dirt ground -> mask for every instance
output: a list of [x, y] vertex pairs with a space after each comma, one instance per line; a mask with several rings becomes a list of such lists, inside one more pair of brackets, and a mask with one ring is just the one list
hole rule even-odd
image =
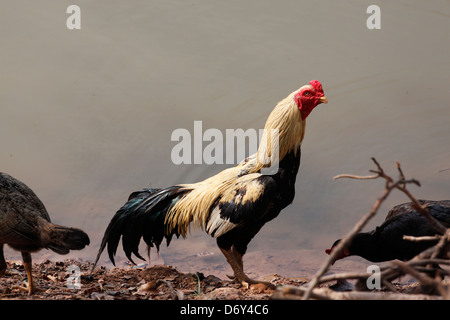
[[[96, 267], [91, 274], [92, 263], [79, 259], [65, 259], [67, 260], [54, 262], [49, 260], [33, 264], [33, 274], [34, 280], [40, 290], [32, 295], [23, 289], [27, 283], [27, 276], [21, 261], [7, 261], [7, 272], [0, 278], [0, 300], [270, 300], [275, 291], [262, 284], [251, 285], [248, 287], [244, 287], [230, 280], [225, 280], [213, 275], [206, 275], [202, 273], [182, 273], [172, 266], [162, 265], [156, 265], [149, 267], [142, 265], [116, 268]], [[269, 281], [277, 287], [288, 286], [300, 286], [308, 282], [308, 278], [289, 278], [274, 274], [261, 277], [260, 280]], [[395, 284], [398, 290], [405, 293], [413, 291], [415, 284]], [[325, 286], [337, 285], [331, 282]]]
[[[148, 267], [132, 266], [125, 268], [114, 268], [98, 267], [90, 274], [93, 263], [80, 260], [67, 260], [54, 262], [49, 260], [40, 263], [33, 263], [33, 273], [34, 281], [41, 290], [30, 296], [23, 288], [27, 282], [27, 277], [21, 261], [8, 261], [6, 275], [0, 278], [0, 299], [43, 300], [171, 300], [179, 299], [188, 300], [268, 300], [274, 291], [261, 284], [250, 286], [246, 288], [230, 281], [221, 279], [213, 275], [205, 275], [201, 273], [181, 273], [171, 266], [159, 265]], [[260, 279], [269, 281], [278, 286], [285, 285], [301, 285], [309, 280], [304, 278], [286, 278], [276, 275], [271, 275]]]

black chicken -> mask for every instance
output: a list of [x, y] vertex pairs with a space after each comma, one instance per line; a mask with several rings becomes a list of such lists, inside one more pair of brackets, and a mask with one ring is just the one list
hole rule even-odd
[[33, 191], [20, 181], [4, 173], [0, 173], [0, 277], [4, 274], [7, 266], [4, 258], [3, 249], [4, 244], [8, 244], [12, 248], [21, 252], [25, 269], [28, 277], [28, 293], [31, 294], [38, 289], [34, 283], [32, 276], [32, 263], [31, 252], [35, 252], [45, 248], [50, 249], [59, 254], [67, 254], [71, 250], [81, 250], [90, 242], [87, 234], [81, 230], [58, 225], [50, 223], [50, 218], [43, 204]]
[[[414, 207], [412, 202], [408, 202], [394, 207], [389, 211], [385, 221], [371, 232], [357, 234], [352, 241], [350, 246], [344, 250], [336, 259], [337, 260], [353, 255], [359, 256], [372, 262], [382, 262], [396, 259], [406, 261], [411, 259], [424, 250], [436, 244], [436, 241], [422, 241], [416, 242], [403, 239], [404, 235], [417, 237], [426, 236], [433, 236], [437, 234], [436, 230], [433, 228], [426, 218], [421, 215]], [[435, 201], [425, 200], [419, 200], [420, 204], [425, 205], [430, 214], [444, 226], [450, 228], [450, 200]], [[330, 254], [340, 241], [340, 239], [335, 241], [331, 249], [327, 249], [325, 253]]]

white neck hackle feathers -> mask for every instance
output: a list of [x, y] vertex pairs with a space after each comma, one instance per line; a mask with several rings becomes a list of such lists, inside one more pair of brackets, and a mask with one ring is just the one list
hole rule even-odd
[[263, 135], [256, 155], [252, 155], [237, 166], [226, 169], [209, 178], [194, 184], [184, 184], [179, 186], [191, 190], [172, 206], [165, 219], [166, 232], [170, 233], [174, 228], [185, 238], [188, 232], [191, 221], [194, 227], [198, 225], [203, 229], [208, 219], [212, 207], [218, 198], [226, 200], [234, 198], [236, 188], [245, 184], [248, 190], [242, 202], [254, 200], [263, 192], [263, 188], [254, 180], [261, 175], [259, 171], [265, 166], [270, 165], [270, 159], [273, 159], [271, 144], [276, 142], [270, 138], [272, 130], [278, 130], [279, 147], [279, 162], [290, 152], [297, 153], [304, 137], [306, 121], [301, 117], [301, 113], [295, 100], [295, 94], [305, 86], [293, 92], [287, 97], [278, 103], [269, 116], [266, 122]]

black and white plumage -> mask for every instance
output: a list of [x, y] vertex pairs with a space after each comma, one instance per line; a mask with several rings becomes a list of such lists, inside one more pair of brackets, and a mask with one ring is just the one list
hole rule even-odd
[[[169, 244], [174, 235], [186, 237], [191, 226], [198, 226], [217, 239], [217, 243], [234, 272], [234, 278], [241, 283], [255, 282], [244, 274], [242, 257], [246, 252], [249, 243], [265, 223], [273, 219], [294, 199], [296, 178], [300, 163], [300, 148], [304, 135], [306, 118], [315, 106], [321, 103], [326, 103], [321, 84], [314, 80], [307, 85], [300, 88], [278, 103], [268, 118], [257, 154], [250, 156], [235, 167], [229, 168], [205, 180], [192, 184], [184, 184], [158, 189], [146, 189], [132, 193], [127, 202], [116, 213], [106, 229], [94, 267], [106, 246], [112, 263], [121, 237], [124, 253], [132, 261], [132, 254], [142, 259], [138, 251], [138, 247], [141, 237], [149, 247], [157, 246], [158, 250], [163, 239]], [[275, 142], [279, 151], [276, 173], [264, 174], [263, 169], [270, 165], [274, 155], [270, 153]], [[270, 134], [275, 129], [278, 134], [276, 142]]]

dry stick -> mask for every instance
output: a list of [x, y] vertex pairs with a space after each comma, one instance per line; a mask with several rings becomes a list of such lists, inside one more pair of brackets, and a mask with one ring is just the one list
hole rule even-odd
[[[426, 265], [433, 264], [450, 265], [450, 260], [442, 259], [423, 259], [421, 260], [412, 260], [405, 262], [395, 261], [386, 267], [382, 268], [381, 278], [384, 285], [392, 291], [397, 293], [397, 289], [386, 279], [395, 279], [407, 273], [411, 274], [414, 277], [423, 285], [430, 285], [429, 278], [421, 278], [426, 276], [421, 274], [427, 270], [433, 270], [431, 269], [425, 269], [421, 271], [421, 266]], [[348, 273], [341, 273], [319, 277], [318, 283], [323, 283], [336, 280], [345, 279], [359, 279], [363, 280], [368, 278], [370, 274]], [[449, 297], [450, 293], [446, 292], [440, 283], [435, 282], [435, 286], [444, 298]], [[444, 270], [440, 270], [441, 274], [447, 275], [450, 273]], [[319, 296], [311, 296], [316, 298]]]
[[440, 281], [436, 279], [434, 279], [423, 273], [418, 271], [412, 267], [412, 266], [407, 263], [397, 260], [393, 261], [391, 263], [399, 267], [405, 274], [407, 273], [411, 275], [418, 280], [421, 285], [424, 286], [432, 286], [437, 289], [439, 293], [443, 296], [445, 296], [445, 290], [442, 285]]
[[[433, 253], [431, 254], [431, 258], [436, 258], [444, 255], [444, 253], [449, 251], [450, 239], [450, 230], [443, 226], [440, 222], [430, 215], [427, 209], [426, 210], [426, 205], [421, 205], [409, 192], [405, 187], [401, 190], [413, 201], [415, 209], [426, 218], [434, 229], [442, 235], [437, 245], [434, 246]], [[421, 257], [420, 253], [417, 257]]]
[[[327, 288], [314, 288], [310, 296], [316, 299], [329, 299], [342, 300], [442, 300], [442, 297], [423, 294], [409, 294], [385, 292], [359, 292], [351, 291], [337, 292]], [[294, 287], [284, 286], [279, 291], [275, 292], [273, 298], [286, 300], [291, 299], [299, 299], [300, 296], [305, 296], [307, 289], [302, 287]]]
[[372, 158], [378, 168], [375, 175], [362, 177], [353, 175], [339, 175], [333, 178], [335, 180], [341, 178], [366, 179], [374, 179], [379, 177], [383, 177], [387, 180], [386, 184], [386, 188], [381, 196], [377, 200], [369, 212], [353, 227], [352, 231], [343, 238], [338, 244], [335, 249], [330, 252], [330, 256], [315, 275], [308, 285], [308, 288], [303, 297], [305, 300], [309, 298], [313, 289], [318, 283], [320, 278], [328, 269], [332, 263], [344, 248], [348, 247], [351, 242], [356, 234], [360, 232], [367, 223], [377, 212], [382, 203], [389, 195], [393, 188], [393, 187], [388, 184], [392, 183], [392, 179], [384, 174], [383, 170], [376, 160]]
[[[416, 274], [408, 271], [410, 270], [416, 270], [413, 272], [419, 272], [424, 273], [428, 271], [433, 271], [433, 268], [422, 267], [423, 265], [438, 264], [443, 264], [450, 265], [450, 260], [438, 259], [431, 259], [417, 260], [413, 259], [406, 262], [400, 262], [397, 260], [392, 261], [388, 266], [382, 268], [380, 277], [385, 285], [394, 279], [395, 279], [409, 273], [421, 283], [423, 284], [420, 278], [414, 275]], [[446, 275], [450, 273], [443, 269], [442, 269], [440, 271], [441, 274]], [[401, 263], [402, 265], [408, 268], [402, 268], [397, 262]], [[394, 288], [390, 286], [387, 286], [389, 289]]]
[[171, 283], [170, 282], [170, 281], [158, 279], [157, 282], [158, 283], [165, 283], [169, 289], [170, 293], [171, 296], [173, 300], [177, 300], [178, 299], [178, 295], [175, 292]]
[[425, 250], [412, 259], [412, 261], [416, 261], [430, 258], [434, 259], [436, 258], [444, 255], [444, 253], [449, 251], [450, 239], [450, 229], [449, 227], [444, 235], [441, 236], [439, 241], [436, 245]]
[[[412, 259], [412, 262], [416, 261], [428, 255], [431, 250], [432, 252], [430, 256], [431, 260], [437, 260], [436, 258], [440, 257], [445, 256], [444, 254], [449, 252], [450, 248], [450, 227], [442, 236], [438, 243], [433, 247], [429, 248]], [[438, 289], [445, 298], [450, 298], [450, 286], [446, 293], [442, 286], [438, 286]], [[434, 263], [432, 262], [426, 264], [426, 267], [430, 267]], [[442, 261], [435, 264], [444, 264]]]
[[450, 265], [450, 260], [446, 259], [441, 259], [431, 258], [429, 259], [425, 258], [421, 260], [410, 260], [408, 263], [412, 266], [420, 266], [429, 264]]
[[[443, 226], [440, 222], [430, 215], [429, 211], [426, 209], [426, 205], [421, 205], [417, 199], [407, 190], [405, 184], [401, 184], [396, 188], [398, 189], [407, 195], [413, 203], [414, 208], [423, 216], [428, 220], [433, 228], [441, 234], [444, 234], [447, 230], [447, 228]], [[397, 167], [400, 173], [402, 180], [404, 180], [404, 176], [401, 168], [399, 162], [397, 162]], [[412, 179], [416, 184], [420, 186], [420, 183], [416, 180]]]
[[[376, 174], [369, 176], [361, 176], [344, 174], [338, 175], [333, 178], [335, 180], [342, 178], [348, 178], [361, 180], [374, 179], [381, 177], [385, 179], [386, 181], [385, 189], [383, 193], [377, 200], [369, 212], [353, 227], [352, 231], [343, 238], [338, 244], [335, 249], [331, 252], [329, 257], [309, 283], [306, 291], [303, 297], [305, 300], [309, 298], [315, 286], [319, 283], [319, 279], [328, 269], [337, 256], [344, 248], [348, 247], [356, 234], [360, 232], [367, 223], [377, 212], [382, 203], [388, 196], [393, 189], [398, 189], [406, 194], [413, 202], [419, 211], [421, 213], [426, 217], [439, 232], [444, 233], [447, 230], [439, 222], [432, 217], [425, 208], [421, 206], [419, 202], [412, 196], [406, 188], [406, 184], [412, 183], [420, 186], [420, 182], [414, 179], [406, 180], [400, 165], [399, 162], [396, 163], [400, 176], [399, 180], [395, 182], [391, 177], [385, 174], [382, 168], [375, 158], [371, 158], [377, 167], [377, 170], [368, 170], [371, 172]], [[445, 230], [442, 232], [442, 227]]]
[[303, 297], [305, 300], [309, 298], [313, 288], [317, 285], [321, 276], [326, 272], [338, 255], [344, 248], [348, 247], [351, 242], [356, 234], [360, 232], [360, 231], [375, 214], [382, 203], [387, 197], [392, 189], [386, 189], [380, 198], [378, 198], [376, 202], [370, 211], [353, 227], [352, 231], [341, 240], [338, 244], [334, 250], [332, 250], [329, 257], [312, 279], [308, 284], [308, 289], [305, 293]]
[[440, 257], [444, 255], [444, 253], [449, 251], [450, 239], [450, 228], [446, 230], [446, 231], [441, 238], [436, 246], [434, 247], [435, 249], [431, 256], [431, 258], [436, 258]]
[[384, 286], [388, 288], [390, 291], [394, 292], [398, 292], [398, 291], [395, 287], [391, 282], [387, 280], [382, 278], [381, 282], [382, 282]]
[[366, 279], [371, 275], [367, 273], [339, 273], [337, 274], [332, 274], [321, 277], [318, 280], [318, 284], [332, 281], [337, 280], [357, 279]]
[[422, 236], [418, 237], [405, 235], [404, 234], [403, 239], [406, 240], [413, 242], [431, 241], [435, 241], [440, 239], [442, 237], [438, 235], [432, 236]]

